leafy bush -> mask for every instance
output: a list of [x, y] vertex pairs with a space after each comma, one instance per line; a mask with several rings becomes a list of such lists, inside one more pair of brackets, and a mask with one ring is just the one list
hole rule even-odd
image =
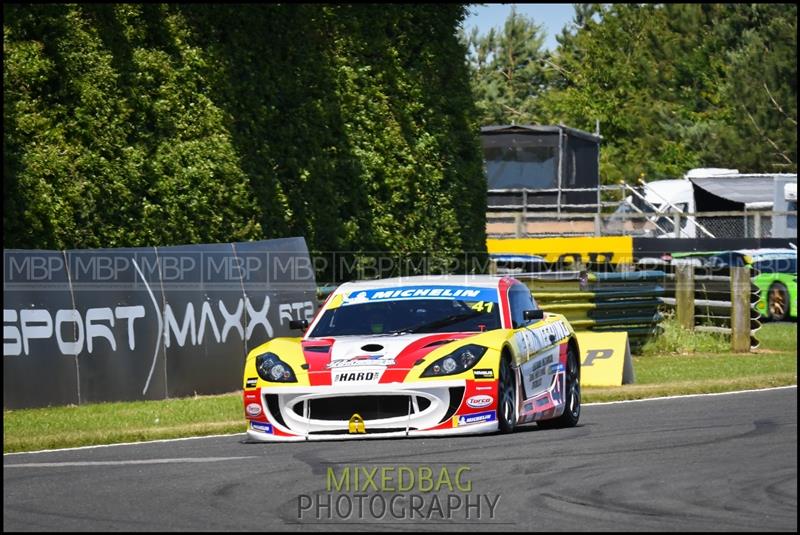
[[302, 235], [316, 251], [428, 251], [443, 256], [462, 251], [485, 252], [485, 180], [464, 50], [454, 34], [465, 13], [462, 5], [371, 6], [367, 5], [5, 5], [4, 10], [4, 231], [5, 247], [44, 248], [140, 246], [229, 241]]

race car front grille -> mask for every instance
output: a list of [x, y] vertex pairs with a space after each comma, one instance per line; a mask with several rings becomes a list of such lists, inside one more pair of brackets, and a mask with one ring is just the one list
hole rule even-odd
[[285, 422], [280, 411], [278, 400], [278, 395], [274, 394], [267, 394], [265, 395], [268, 412], [270, 413], [277, 423], [286, 428]]
[[464, 395], [465, 387], [450, 387], [449, 392], [449, 396], [450, 400], [448, 409], [444, 416], [439, 423], [443, 423], [444, 422], [453, 416], [461, 404]]
[[[341, 396], [322, 398], [316, 398], [308, 400], [309, 406], [309, 418], [313, 420], [336, 421], [348, 421], [354, 414], [358, 414], [364, 421], [408, 416], [410, 408], [410, 397], [406, 395], [362, 395], [360, 396]], [[298, 403], [293, 408], [297, 414], [302, 415], [303, 403]]]

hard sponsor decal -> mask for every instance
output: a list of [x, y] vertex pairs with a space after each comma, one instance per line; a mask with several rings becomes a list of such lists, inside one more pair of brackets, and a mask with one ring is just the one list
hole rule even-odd
[[498, 299], [497, 289], [488, 288], [457, 286], [406, 286], [404, 287], [378, 288], [376, 289], [356, 291], [344, 297], [343, 306], [365, 303], [387, 301], [418, 299], [434, 299], [479, 301], [496, 303]]
[[477, 395], [471, 397], [467, 399], [466, 403], [469, 407], [476, 408], [482, 408], [491, 405], [495, 399], [493, 397], [486, 395]]
[[495, 411], [484, 412], [454, 417], [454, 426], [460, 426], [495, 421], [496, 419], [496, 415]]
[[326, 368], [330, 369], [346, 367], [369, 366], [391, 366], [395, 364], [395, 359], [392, 357], [381, 355], [362, 355], [346, 359], [332, 361], [326, 365]]
[[258, 381], [258, 378], [252, 377], [246, 379], [246, 386], [247, 388], [251, 388], [255, 387]]
[[335, 380], [338, 382], [345, 382], [368, 381], [373, 381], [377, 380], [381, 376], [380, 372], [343, 372], [335, 375]]
[[492, 369], [473, 369], [473, 375], [475, 379], [493, 379], [494, 377]]
[[273, 429], [271, 424], [252, 421], [251, 420], [250, 425], [252, 429], [258, 431], [273, 434]]
[[262, 410], [261, 405], [257, 403], [251, 403], [246, 406], [246, 411], [249, 416], [257, 416], [261, 414]]

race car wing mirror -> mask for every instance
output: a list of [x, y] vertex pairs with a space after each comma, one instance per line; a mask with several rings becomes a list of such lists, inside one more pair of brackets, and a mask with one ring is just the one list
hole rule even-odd
[[522, 313], [525, 320], [540, 320], [544, 318], [544, 311], [540, 309], [536, 310], [526, 310]]
[[289, 324], [289, 328], [292, 330], [303, 330], [307, 328], [309, 324], [308, 325], [308, 320], [304, 319], [302, 320], [290, 320]]

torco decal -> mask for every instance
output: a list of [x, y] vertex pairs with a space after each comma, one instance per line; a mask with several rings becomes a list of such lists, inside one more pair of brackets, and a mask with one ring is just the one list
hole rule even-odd
[[469, 407], [476, 408], [480, 408], [485, 407], [489, 405], [494, 401], [493, 397], [486, 395], [477, 395], [471, 397], [467, 399], [466, 403]]
[[493, 374], [493, 370], [489, 369], [473, 369], [473, 375], [475, 379], [492, 379], [494, 378]]
[[246, 406], [246, 411], [248, 415], [253, 416], [257, 416], [261, 414], [262, 408], [261, 410], [261, 405], [257, 403], [251, 403]]

